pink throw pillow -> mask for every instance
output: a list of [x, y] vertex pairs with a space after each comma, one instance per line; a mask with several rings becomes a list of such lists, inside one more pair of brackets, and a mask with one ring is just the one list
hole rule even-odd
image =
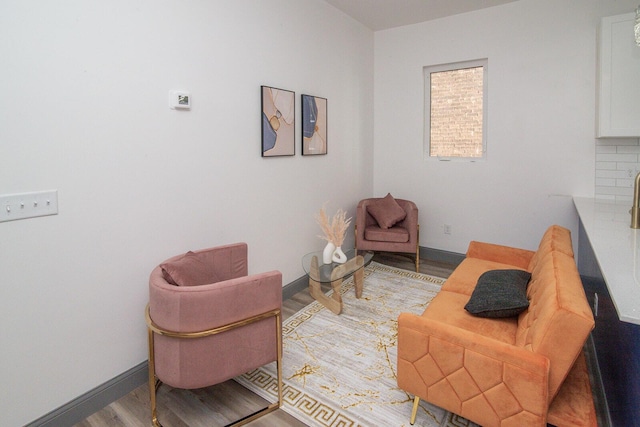
[[387, 229], [393, 227], [396, 223], [405, 219], [406, 215], [405, 211], [397, 202], [389, 192], [387, 196], [372, 203], [367, 206], [367, 210], [374, 218], [382, 229]]
[[196, 286], [218, 282], [219, 280], [217, 276], [213, 270], [213, 266], [208, 264], [196, 253], [190, 251], [174, 261], [166, 262], [160, 265], [164, 279], [170, 284], [178, 286]]

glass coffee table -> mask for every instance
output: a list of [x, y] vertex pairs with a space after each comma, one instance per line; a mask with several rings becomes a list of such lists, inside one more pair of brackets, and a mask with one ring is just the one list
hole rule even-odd
[[[322, 251], [314, 252], [305, 255], [302, 260], [303, 267], [309, 278], [309, 289], [312, 297], [336, 314], [340, 314], [343, 308], [343, 304], [341, 294], [341, 286], [345, 278], [354, 273], [355, 293], [357, 299], [362, 296], [363, 287], [364, 265], [368, 264], [374, 256], [373, 252], [367, 251], [359, 251], [351, 250], [344, 253], [347, 257], [347, 262], [340, 264], [341, 263], [322, 264]], [[321, 291], [321, 283], [330, 283], [334, 293], [329, 297]]]

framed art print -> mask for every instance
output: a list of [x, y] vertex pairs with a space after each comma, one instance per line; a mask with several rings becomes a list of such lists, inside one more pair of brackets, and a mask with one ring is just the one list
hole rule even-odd
[[261, 86], [262, 116], [262, 157], [291, 156], [295, 155], [295, 93], [291, 91], [264, 86]]
[[327, 99], [303, 94], [301, 95], [302, 111], [302, 155], [320, 155], [327, 154]]

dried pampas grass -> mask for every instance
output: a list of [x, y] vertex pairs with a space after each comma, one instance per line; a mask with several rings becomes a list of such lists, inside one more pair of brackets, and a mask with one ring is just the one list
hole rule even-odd
[[341, 246], [344, 241], [345, 234], [351, 221], [351, 218], [346, 219], [346, 212], [339, 208], [335, 215], [331, 219], [327, 216], [324, 205], [315, 217], [325, 236], [319, 235], [318, 237], [332, 243], [337, 247]]

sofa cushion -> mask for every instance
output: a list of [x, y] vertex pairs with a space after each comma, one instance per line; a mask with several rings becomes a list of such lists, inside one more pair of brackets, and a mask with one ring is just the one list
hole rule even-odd
[[218, 282], [219, 280], [211, 264], [204, 261], [206, 254], [197, 254], [190, 251], [182, 256], [166, 262], [160, 265], [164, 279], [169, 283], [176, 286], [196, 286]]
[[433, 299], [422, 314], [423, 317], [427, 317], [436, 321], [472, 332], [510, 344], [515, 344], [517, 328], [517, 317], [503, 318], [482, 318], [473, 316], [463, 309], [468, 300], [468, 296], [454, 292], [450, 292], [441, 290]]
[[529, 307], [526, 291], [531, 274], [522, 270], [506, 269], [508, 270], [493, 270], [483, 273], [479, 278], [475, 288], [468, 302], [464, 308], [473, 315], [480, 317], [496, 318], [511, 317], [516, 316]]
[[574, 258], [561, 251], [555, 250], [549, 253], [538, 262], [534, 270], [527, 291], [530, 302], [530, 309], [520, 314], [516, 336], [516, 345], [543, 355], [551, 361], [549, 384], [550, 398], [554, 397], [560, 386], [583, 347], [584, 343], [594, 326], [594, 321], [575, 262]]
[[380, 227], [384, 229], [390, 228], [398, 222], [403, 220], [406, 216], [406, 212], [396, 201], [389, 192], [386, 197], [376, 200], [367, 206], [367, 211], [377, 222]]
[[480, 276], [485, 272], [490, 270], [513, 269], [517, 267], [508, 264], [482, 259], [466, 257], [447, 279], [442, 288], [443, 290], [460, 293], [466, 295], [468, 300], [474, 290]]

